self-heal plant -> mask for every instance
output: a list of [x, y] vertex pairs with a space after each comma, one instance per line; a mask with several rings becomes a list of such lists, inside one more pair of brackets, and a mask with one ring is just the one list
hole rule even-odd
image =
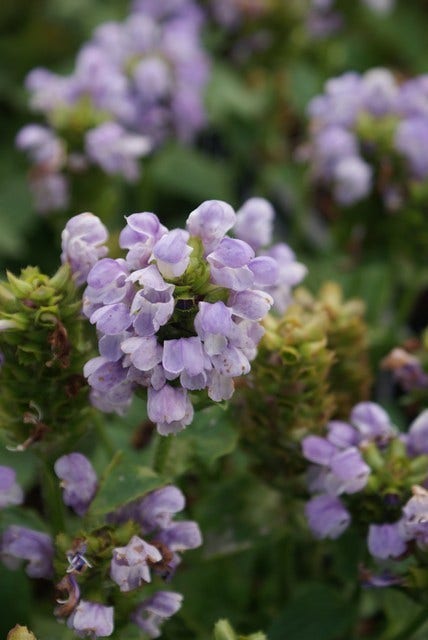
[[248, 202], [237, 215], [229, 204], [221, 201], [205, 201], [189, 215], [185, 229], [167, 230], [152, 212], [135, 213], [129, 216], [119, 239], [120, 246], [128, 251], [125, 258], [99, 260], [88, 273], [82, 310], [98, 330], [100, 356], [87, 362], [84, 372], [92, 389], [92, 401], [100, 410], [120, 412], [126, 410], [136, 390], [146, 387], [148, 416], [162, 435], [175, 433], [191, 423], [194, 412], [192, 398], [217, 402], [231, 399], [234, 389], [234, 379], [249, 373], [263, 330], [260, 324], [276, 299], [283, 307], [292, 286], [304, 276], [305, 268], [295, 261], [294, 255], [285, 244], [280, 247], [288, 251], [286, 263], [275, 260], [275, 250], [256, 253], [253, 247], [244, 240], [226, 235], [240, 221], [236, 235], [243, 234], [243, 218], [250, 209], [260, 214], [260, 224], [267, 227], [262, 238], [262, 244], [270, 242], [271, 213], [269, 204], [260, 198]]
[[[183, 599], [181, 594], [163, 588], [162, 582], [171, 580], [181, 560], [183, 551], [199, 547], [203, 541], [197, 523], [189, 520], [177, 520], [176, 515], [185, 508], [185, 496], [176, 486], [168, 485], [148, 492], [143, 490], [140, 496], [110, 511], [92, 510], [98, 492], [104, 489], [88, 458], [78, 451], [61, 456], [55, 463], [54, 469], [63, 490], [63, 501], [74, 514], [69, 517], [55, 537], [44, 531], [35, 530], [15, 524], [7, 525], [0, 538], [0, 559], [12, 570], [24, 562], [27, 575], [31, 578], [53, 581], [56, 588], [55, 617], [66, 624], [78, 637], [121, 637], [136, 626], [150, 638], [159, 637], [161, 624], [179, 610]], [[15, 499], [4, 506], [17, 503]], [[152, 481], [157, 477], [152, 472]]]
[[206, 121], [202, 97], [209, 73], [208, 57], [200, 43], [201, 13], [194, 1], [188, 0], [181, 11], [159, 7], [149, 2], [136, 2], [126, 20], [105, 22], [96, 28], [91, 38], [82, 47], [76, 58], [74, 69], [67, 77], [42, 68], [35, 68], [27, 75], [26, 86], [30, 94], [30, 106], [45, 118], [46, 124], [30, 124], [21, 129], [16, 139], [16, 145], [28, 155], [32, 166], [28, 176], [36, 210], [42, 213], [66, 209], [72, 197], [72, 178], [79, 181], [79, 175], [98, 169], [104, 174], [122, 176], [127, 182], [135, 182], [140, 176], [140, 160], [169, 138], [176, 137], [187, 144]]
[[[352, 411], [348, 422], [330, 421], [327, 425], [327, 435], [323, 437], [312, 435], [303, 439], [302, 444], [303, 455], [311, 464], [308, 470], [307, 481], [312, 497], [306, 504], [305, 513], [312, 532], [319, 538], [338, 538], [351, 525], [366, 532], [368, 553], [376, 560], [377, 569], [388, 560], [391, 580], [385, 580], [384, 585], [369, 573], [362, 579], [374, 586], [386, 586], [398, 583], [414, 587], [417, 573], [424, 570], [424, 558], [414, 548], [415, 543], [425, 552], [428, 540], [426, 523], [427, 505], [427, 493], [423, 486], [427, 481], [427, 457], [428, 411], [423, 411], [412, 423], [407, 433], [400, 433], [382, 408], [374, 403], [367, 402], [356, 405]], [[413, 553], [413, 559], [404, 567], [394, 567], [394, 562]]]

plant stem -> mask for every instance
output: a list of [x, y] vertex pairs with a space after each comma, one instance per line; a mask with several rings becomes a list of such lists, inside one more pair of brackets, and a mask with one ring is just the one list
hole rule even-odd
[[51, 525], [52, 530], [54, 534], [58, 533], [65, 530], [65, 511], [61, 491], [60, 482], [53, 472], [53, 464], [48, 460], [42, 460], [42, 490], [46, 516]]
[[162, 436], [158, 434], [158, 439], [155, 450], [154, 454], [153, 465], [154, 470], [161, 475], [165, 473], [168, 458], [171, 448], [173, 438], [171, 435], [167, 436]]
[[117, 452], [117, 447], [115, 447], [108, 434], [106, 430], [105, 425], [102, 421], [100, 417], [97, 416], [95, 419], [95, 425], [98, 437], [104, 448], [109, 458], [113, 458]]

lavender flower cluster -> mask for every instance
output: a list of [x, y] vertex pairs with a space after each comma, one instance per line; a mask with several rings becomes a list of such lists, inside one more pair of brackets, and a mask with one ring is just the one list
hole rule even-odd
[[376, 189], [383, 201], [386, 208], [392, 210], [402, 207], [407, 183], [425, 181], [428, 177], [428, 165], [425, 147], [428, 140], [428, 76], [424, 75], [399, 83], [391, 72], [378, 67], [364, 73], [348, 72], [327, 82], [323, 94], [314, 98], [309, 104], [308, 111], [311, 121], [310, 145], [302, 153], [310, 164], [313, 181], [331, 190], [335, 201], [344, 206], [352, 205], [364, 199]]
[[[87, 273], [87, 286], [83, 298], [83, 311], [98, 330], [100, 356], [87, 362], [84, 372], [92, 389], [92, 403], [102, 411], [124, 412], [139, 386], [147, 389], [149, 419], [154, 422], [162, 435], [178, 432], [193, 421], [193, 407], [188, 393], [206, 390], [210, 399], [217, 402], [230, 399], [234, 391], [234, 378], [247, 374], [257, 351], [257, 345], [264, 332], [260, 322], [274, 303], [282, 312], [290, 301], [290, 289], [305, 276], [306, 268], [296, 261], [292, 250], [283, 243], [264, 249], [272, 240], [273, 209], [265, 199], [252, 198], [236, 213], [230, 205], [221, 201], [205, 201], [188, 216], [185, 229], [168, 230], [152, 212], [134, 213], [126, 218], [126, 225], [120, 234], [119, 245], [127, 251], [125, 259], [103, 258], [95, 262], [88, 274], [88, 266], [99, 251], [99, 220], [93, 216], [95, 246], [78, 240], [81, 216], [91, 216], [84, 213], [69, 221], [63, 234], [63, 261], [69, 261], [78, 278]], [[225, 235], [233, 229], [235, 238]]]
[[[96, 556], [96, 547], [82, 537], [76, 539], [71, 549], [66, 552], [67, 568], [65, 574], [56, 585], [58, 592], [65, 594], [65, 598], [58, 599], [55, 614], [59, 619], [66, 619], [68, 626], [80, 637], [109, 637], [115, 628], [115, 607], [81, 598], [81, 584], [95, 572], [108, 573], [102, 576], [103, 581], [110, 580], [117, 588], [113, 597], [117, 603], [122, 595], [145, 587], [152, 582], [152, 571], [163, 577], [171, 577], [180, 561], [180, 553], [188, 549], [193, 549], [201, 545], [202, 539], [198, 525], [192, 521], [173, 521], [174, 516], [185, 508], [185, 499], [180, 490], [173, 486], [167, 486], [150, 493], [109, 515], [108, 520], [117, 527], [121, 523], [131, 523], [138, 531], [126, 545], [113, 548], [105, 570], [105, 549], [100, 557]], [[26, 573], [33, 578], [53, 579], [54, 574], [53, 562], [55, 553], [55, 543], [49, 534], [13, 524], [6, 528], [1, 539], [0, 554], [2, 561], [10, 568], [16, 568], [22, 561], [26, 561]], [[55, 462], [55, 471], [61, 482], [64, 503], [73, 509], [78, 516], [85, 516], [98, 489], [98, 478], [89, 460], [80, 453], [75, 452], [61, 457]], [[151, 638], [159, 637], [162, 622], [177, 612], [183, 600], [180, 593], [162, 590], [153, 592], [141, 602], [131, 613], [130, 620]], [[22, 491], [17, 484], [13, 470], [7, 467], [0, 467], [0, 486], [5, 488], [1, 506], [7, 506], [22, 501]]]
[[31, 107], [45, 117], [47, 125], [31, 124], [24, 127], [17, 136], [17, 146], [28, 153], [33, 166], [29, 178], [36, 209], [42, 213], [65, 208], [69, 200], [68, 173], [85, 171], [92, 164], [108, 174], [118, 174], [131, 182], [139, 177], [139, 159], [172, 135], [185, 142], [189, 142], [204, 123], [203, 93], [209, 74], [208, 60], [200, 42], [201, 12], [192, 0], [153, 2], [149, 0], [134, 2], [133, 12], [122, 22], [108, 22], [100, 25], [78, 54], [73, 72], [68, 76], [62, 76], [41, 68], [34, 69], [27, 77], [26, 85], [31, 95]]
[[355, 406], [351, 413], [349, 422], [332, 421], [327, 424], [327, 436], [307, 436], [302, 443], [303, 455], [311, 464], [308, 470], [308, 489], [313, 496], [306, 505], [306, 515], [310, 528], [317, 538], [337, 538], [350, 526], [352, 519], [360, 526], [369, 524], [367, 532], [367, 542], [369, 553], [377, 560], [396, 559], [411, 551], [411, 542], [426, 550], [428, 542], [428, 493], [424, 487], [428, 486], [428, 410], [423, 411], [412, 423], [407, 433], [400, 433], [392, 423], [383, 408], [372, 402], [363, 402]]

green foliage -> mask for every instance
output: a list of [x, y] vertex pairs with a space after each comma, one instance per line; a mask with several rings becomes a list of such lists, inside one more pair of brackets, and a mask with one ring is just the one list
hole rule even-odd
[[284, 608], [281, 614], [273, 623], [268, 632], [268, 640], [311, 640], [315, 637], [320, 640], [335, 640], [346, 637], [355, 620], [355, 613], [351, 604], [344, 599], [342, 594], [334, 588], [325, 584], [308, 583], [295, 591], [290, 601]]
[[147, 492], [162, 486], [163, 482], [161, 478], [150, 468], [129, 463], [125, 454], [119, 452], [113, 459], [104, 472], [100, 482], [100, 486], [96, 496], [91, 505], [90, 514], [98, 518], [106, 515], [126, 503], [141, 497]]

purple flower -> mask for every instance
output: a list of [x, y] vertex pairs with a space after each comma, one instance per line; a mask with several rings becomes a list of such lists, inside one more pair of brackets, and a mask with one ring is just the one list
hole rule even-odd
[[180, 609], [183, 597], [180, 593], [164, 591], [159, 591], [149, 598], [143, 601], [132, 614], [131, 619], [141, 630], [151, 638], [158, 638], [161, 634], [160, 625], [167, 619], [176, 613]]
[[200, 237], [203, 243], [206, 254], [211, 253], [218, 245], [225, 235], [234, 225], [236, 221], [236, 215], [232, 207], [225, 202], [216, 200], [204, 201], [196, 210], [192, 211], [187, 219], [186, 225], [189, 232], [194, 236]]
[[211, 273], [211, 280], [214, 284], [226, 287], [236, 291], [242, 291], [252, 287], [254, 280], [254, 275], [248, 266], [250, 261], [254, 258], [254, 250], [246, 243], [240, 240], [224, 237], [220, 242], [214, 251], [207, 256], [207, 260], [210, 265]]
[[399, 99], [399, 113], [407, 117], [420, 116], [424, 117], [428, 116], [428, 106], [427, 102], [428, 92], [428, 77], [427, 73], [411, 79], [402, 84]]
[[328, 466], [337, 450], [337, 448], [326, 439], [318, 436], [306, 436], [302, 442], [302, 449], [304, 457], [311, 462], [321, 465]]
[[396, 130], [395, 139], [395, 148], [402, 154], [409, 164], [411, 172], [415, 178], [423, 180], [428, 177], [428, 163], [425, 152], [428, 141], [428, 122], [426, 118], [420, 117], [413, 117], [400, 122]]
[[21, 526], [13, 525], [7, 528], [4, 532], [1, 541], [0, 553], [2, 561], [10, 568], [13, 569], [20, 565], [20, 560], [27, 561], [26, 572], [31, 578], [50, 578], [53, 574], [53, 565], [54, 549], [51, 537], [47, 534], [29, 529]]
[[185, 505], [185, 498], [182, 492], [176, 487], [171, 485], [151, 492], [144, 497], [138, 505], [137, 520], [141, 525], [144, 533], [149, 533], [157, 529], [164, 529], [170, 526], [174, 515], [184, 509]]
[[234, 382], [232, 378], [223, 375], [217, 371], [213, 370], [210, 374], [209, 379], [209, 383], [207, 389], [209, 398], [216, 402], [220, 402], [225, 400], [229, 400], [232, 396], [234, 392]]
[[203, 92], [209, 76], [209, 62], [201, 41], [202, 12], [195, 3], [186, 2], [186, 9], [164, 11], [154, 3], [134, 11], [122, 22], [107, 22], [98, 27], [89, 41], [85, 43], [78, 54], [71, 74], [63, 77], [43, 69], [34, 69], [27, 78], [26, 84], [31, 94], [30, 101], [33, 108], [41, 112], [47, 122], [60, 129], [61, 134], [68, 141], [71, 135], [73, 146], [82, 149], [79, 169], [72, 160], [74, 149], [67, 156], [65, 142], [56, 136], [56, 131], [36, 125], [19, 135], [18, 145], [28, 151], [37, 171], [41, 167], [50, 174], [43, 195], [41, 181], [32, 180], [38, 207], [44, 212], [67, 204], [55, 193], [55, 185], [59, 191], [59, 169], [72, 173], [96, 163], [106, 174], [120, 174], [129, 182], [139, 177], [139, 159], [172, 135], [188, 143], [206, 121], [203, 99]]
[[370, 467], [365, 463], [358, 449], [354, 447], [349, 448], [335, 454], [330, 461], [330, 469], [332, 475], [327, 478], [326, 485], [328, 492], [332, 491], [336, 494], [345, 493], [349, 494], [359, 492], [366, 484], [371, 471]]
[[[283, 286], [280, 280], [281, 267], [276, 256], [255, 256], [253, 248], [241, 240], [224, 236], [236, 220], [233, 208], [219, 201], [206, 201], [188, 217], [187, 231], [180, 229], [170, 231], [162, 226], [154, 214], [147, 212], [130, 215], [120, 237], [120, 246], [129, 250], [126, 260], [101, 259], [88, 273], [88, 285], [84, 293], [83, 311], [98, 329], [100, 358], [92, 359], [85, 367], [84, 372], [92, 388], [91, 402], [104, 411], [122, 411], [129, 403], [133, 392], [139, 385], [148, 389], [148, 415], [162, 434], [175, 433], [189, 424], [193, 417], [193, 408], [187, 391], [207, 390], [210, 399], [218, 401], [229, 399], [234, 391], [234, 378], [248, 373], [264, 330], [259, 323], [266, 315], [274, 300], [264, 289]], [[296, 281], [291, 263], [287, 269], [287, 282]], [[201, 248], [200, 238], [206, 250], [213, 249], [205, 258], [200, 255]], [[295, 255], [288, 249], [287, 257], [292, 263]], [[190, 259], [194, 247], [200, 258]], [[179, 379], [179, 383], [168, 384]]]
[[358, 449], [353, 446], [347, 446], [346, 440], [344, 449], [337, 447], [330, 440], [315, 436], [308, 436], [302, 441], [303, 454], [306, 459], [321, 466], [316, 478], [316, 486], [318, 490], [326, 491], [330, 495], [338, 495], [344, 493], [350, 494], [360, 491], [366, 484], [371, 471], [370, 467], [365, 463]]
[[125, 218], [127, 223], [120, 234], [119, 241], [120, 247], [129, 249], [126, 259], [128, 265], [133, 269], [139, 269], [148, 265], [154, 246], [168, 230], [159, 221], [156, 215], [150, 212], [144, 212], [140, 213], [135, 213]]
[[68, 205], [69, 201], [69, 187], [67, 178], [60, 173], [49, 171], [31, 174], [29, 177], [29, 185], [34, 201], [34, 208], [38, 213], [43, 214], [53, 211], [65, 209]]
[[202, 536], [199, 527], [196, 522], [190, 521], [173, 522], [170, 526], [158, 531], [155, 537], [157, 542], [164, 546], [172, 553], [172, 557], [168, 561], [168, 567], [167, 576], [170, 577], [175, 571], [181, 560], [179, 553], [191, 549], [198, 548], [202, 543]]
[[16, 146], [20, 149], [27, 152], [32, 160], [39, 168], [42, 167], [44, 171], [55, 172], [59, 170], [63, 167], [65, 159], [65, 152], [64, 145], [60, 139], [55, 135], [54, 131], [46, 127], [35, 124], [31, 124], [22, 128], [18, 134], [16, 140]]
[[428, 410], [424, 410], [412, 423], [409, 427], [407, 444], [409, 453], [412, 456], [428, 454]]
[[102, 222], [95, 216], [92, 213], [86, 212], [73, 217], [67, 223], [61, 235], [62, 244], [61, 242], [62, 250], [61, 259], [62, 263], [69, 263], [77, 285], [82, 285], [86, 280], [89, 272], [99, 259], [104, 257], [109, 250], [104, 245], [108, 238], [108, 231]]
[[174, 229], [161, 237], [155, 245], [153, 249], [153, 256], [156, 260], [157, 267], [164, 278], [169, 279], [176, 278], [184, 274], [189, 263], [190, 255], [193, 250], [187, 243], [189, 237], [189, 233], [181, 229]]
[[334, 168], [333, 173], [333, 181], [334, 195], [338, 202], [345, 205], [351, 205], [364, 198], [369, 194], [372, 184], [372, 170], [370, 166], [358, 156], [349, 156], [338, 162]]
[[313, 167], [314, 173], [317, 177], [330, 180], [333, 176], [334, 170], [338, 162], [347, 157], [355, 157], [358, 151], [358, 147], [357, 140], [354, 134], [342, 127], [330, 125], [321, 130], [315, 137], [313, 147]]
[[103, 305], [108, 305], [127, 301], [133, 293], [133, 288], [132, 283], [127, 280], [129, 273], [126, 263], [122, 260], [117, 260], [105, 258], [100, 260], [93, 266], [88, 275], [87, 280], [88, 285], [84, 292], [84, 313], [89, 317], [92, 315], [93, 311]]
[[359, 440], [359, 435], [355, 428], [349, 424], [338, 420], [328, 422], [327, 427], [328, 433], [327, 438], [328, 442], [340, 449], [345, 449], [350, 446], [354, 446], [358, 444]]
[[126, 180], [131, 181], [137, 180], [139, 176], [139, 166], [137, 160], [148, 153], [151, 149], [151, 144], [148, 138], [140, 135], [128, 133], [122, 126], [114, 122], [107, 122], [87, 132], [85, 139], [85, 149], [88, 156], [93, 162], [97, 164], [108, 174], [122, 174]]
[[402, 528], [404, 539], [411, 540], [416, 540], [419, 545], [424, 548], [428, 545], [428, 493], [423, 487], [415, 486], [413, 489], [413, 496], [406, 504], [403, 508]]
[[150, 566], [159, 562], [162, 560], [162, 555], [157, 548], [149, 544], [137, 536], [133, 536], [127, 546], [113, 549], [113, 556], [110, 567], [110, 576], [114, 582], [119, 585], [121, 591], [125, 592], [130, 591], [139, 587], [143, 584], [151, 582]]
[[89, 460], [83, 455], [79, 453], [72, 453], [61, 457], [55, 462], [54, 469], [56, 474], [61, 480], [61, 485], [63, 489], [63, 497], [64, 503], [72, 508], [79, 516], [83, 516], [86, 512], [95, 495], [98, 485], [97, 476]]
[[113, 617], [114, 611], [113, 607], [109, 607], [98, 603], [81, 600], [67, 621], [67, 626], [71, 628], [79, 637], [87, 637], [94, 638], [110, 636], [113, 632], [114, 626]]
[[175, 286], [165, 282], [155, 265], [150, 266], [135, 272], [130, 277], [131, 281], [138, 282], [143, 288], [137, 292], [132, 302], [130, 312], [133, 319], [133, 326], [137, 335], [144, 337], [155, 335], [161, 326], [165, 325], [171, 317], [173, 313], [175, 305], [173, 295]]
[[90, 317], [90, 321], [92, 324], [96, 324], [97, 329], [104, 334], [112, 336], [123, 334], [130, 326], [132, 322], [132, 318], [130, 314], [128, 305], [124, 303], [117, 303], [115, 304], [105, 305], [95, 310]]
[[176, 378], [184, 372], [191, 377], [197, 376], [203, 372], [205, 368], [210, 367], [210, 362], [203, 350], [203, 346], [201, 340], [197, 337], [191, 337], [187, 338], [182, 338], [174, 340], [165, 340], [163, 346], [163, 352], [162, 363], [165, 373], [167, 379], [172, 380]]
[[256, 251], [261, 247], [269, 245], [272, 241], [273, 225], [275, 214], [273, 207], [266, 199], [262, 198], [254, 197], [245, 202], [236, 213], [236, 222], [233, 229], [235, 236], [248, 244]]
[[395, 111], [399, 91], [398, 86], [392, 73], [386, 69], [380, 68], [376, 68], [366, 72], [363, 77], [362, 90], [362, 101], [365, 108], [373, 115], [379, 117]]
[[232, 319], [232, 310], [220, 301], [215, 303], [199, 302], [199, 310], [194, 321], [195, 328], [199, 336], [204, 343], [204, 349], [210, 355], [220, 354], [226, 347], [228, 343], [227, 338], [232, 335], [234, 327]]
[[135, 67], [133, 74], [136, 89], [141, 100], [146, 103], [155, 103], [168, 97], [173, 87], [173, 80], [171, 71], [166, 62], [159, 57], [152, 56], [152, 57], [143, 58]]
[[23, 501], [23, 491], [16, 481], [16, 474], [13, 468], [0, 465], [0, 509], [12, 505], [20, 505]]
[[338, 498], [327, 495], [320, 495], [312, 498], [305, 506], [305, 513], [310, 527], [315, 536], [322, 538], [338, 538], [348, 526], [351, 520], [351, 516]]
[[368, 536], [368, 548], [372, 556], [382, 559], [393, 558], [397, 558], [403, 554], [406, 550], [407, 546], [405, 539], [403, 539], [400, 523], [392, 523], [394, 524], [370, 525]]
[[160, 530], [156, 536], [156, 539], [166, 545], [172, 552], [181, 552], [190, 549], [194, 549], [198, 547], [202, 544], [202, 538], [200, 530], [196, 522], [190, 521], [178, 521], [165, 528]]
[[390, 421], [388, 414], [378, 404], [371, 402], [361, 402], [354, 407], [350, 416], [350, 421], [359, 433], [362, 441], [378, 440], [380, 442], [386, 441], [397, 433], [396, 432]]
[[267, 292], [256, 290], [247, 290], [245, 291], [233, 292], [229, 298], [228, 303], [234, 315], [247, 320], [258, 321], [262, 320], [266, 315], [270, 309], [273, 303], [273, 299]]
[[361, 77], [356, 72], [348, 72], [339, 77], [328, 80], [325, 86], [325, 95], [314, 97], [309, 104], [308, 111], [310, 116], [316, 120], [319, 125], [337, 125], [347, 127], [351, 126], [355, 121], [360, 104], [358, 97], [361, 95]]
[[121, 346], [122, 352], [129, 355], [132, 365], [137, 369], [141, 371], [150, 371], [162, 361], [162, 355], [163, 351], [155, 336], [141, 337], [133, 336], [122, 341]]
[[[298, 262], [294, 253], [285, 243], [277, 243], [265, 252], [266, 256], [273, 258], [276, 262], [278, 266], [278, 274], [276, 283], [269, 286], [264, 286], [263, 289], [272, 296], [274, 303], [274, 308], [278, 313], [283, 314], [291, 302], [292, 294], [292, 288], [301, 282], [307, 273], [307, 268], [303, 264]], [[255, 261], [249, 264], [251, 269]]]
[[173, 387], [166, 383], [161, 389], [157, 390], [150, 388], [148, 390], [148, 400], [147, 409], [149, 419], [156, 424], [158, 430], [161, 435], [167, 435], [171, 433], [176, 433], [184, 428], [192, 422], [193, 416], [193, 408], [185, 389]]
[[185, 498], [183, 494], [177, 487], [170, 485], [150, 492], [142, 498], [131, 502], [122, 507], [109, 516], [110, 521], [117, 523], [122, 523], [132, 520], [136, 522], [140, 525], [142, 534], [147, 535], [169, 527], [172, 523], [174, 515], [184, 509], [185, 505]]
[[84, 365], [84, 374], [93, 390], [91, 400], [93, 404], [102, 410], [107, 412], [114, 411], [121, 413], [131, 403], [134, 386], [133, 381], [128, 378], [128, 369], [124, 368], [121, 362], [112, 362], [103, 357], [98, 357], [90, 360]]

